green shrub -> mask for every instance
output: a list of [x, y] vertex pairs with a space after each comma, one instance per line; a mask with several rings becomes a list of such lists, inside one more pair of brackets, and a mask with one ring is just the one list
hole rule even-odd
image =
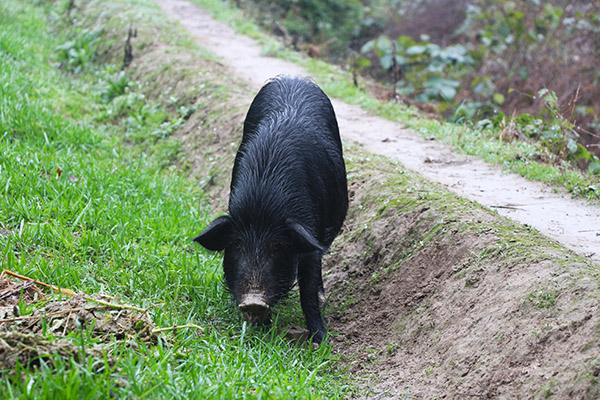
[[272, 20], [277, 20], [297, 42], [317, 43], [328, 42], [328, 47], [332, 53], [345, 53], [349, 42], [358, 35], [360, 28], [360, 23], [364, 13], [362, 3], [358, 0], [255, 0], [251, 2], [255, 9], [249, 8], [249, 4], [241, 4], [244, 8], [252, 10], [259, 22], [264, 25], [272, 25]]

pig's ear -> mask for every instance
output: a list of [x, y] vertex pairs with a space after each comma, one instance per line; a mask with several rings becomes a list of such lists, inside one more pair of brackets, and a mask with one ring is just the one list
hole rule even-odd
[[230, 242], [232, 225], [231, 216], [225, 215], [217, 218], [198, 236], [193, 240], [209, 250], [218, 251], [225, 249]]
[[292, 220], [288, 220], [287, 223], [288, 227], [291, 232], [292, 238], [294, 244], [301, 253], [308, 253], [312, 252], [316, 250], [323, 252], [326, 250], [308, 230], [303, 226], [299, 223]]

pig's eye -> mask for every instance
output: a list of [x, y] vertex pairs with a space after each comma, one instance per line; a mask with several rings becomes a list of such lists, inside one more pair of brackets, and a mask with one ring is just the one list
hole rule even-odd
[[271, 241], [269, 245], [269, 252], [270, 254], [274, 254], [280, 251], [281, 247], [281, 243], [277, 241]]
[[234, 248], [238, 251], [242, 251], [244, 248], [243, 244], [240, 242], [235, 242], [234, 244]]

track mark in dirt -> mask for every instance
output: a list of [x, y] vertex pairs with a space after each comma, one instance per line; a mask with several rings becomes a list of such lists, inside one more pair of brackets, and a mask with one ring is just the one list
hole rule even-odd
[[[596, 261], [600, 262], [600, 208], [588, 205], [585, 201], [572, 199], [568, 195], [554, 193], [553, 189], [513, 174], [504, 173], [498, 168], [487, 164], [478, 158], [457, 154], [441, 143], [425, 139], [393, 122], [371, 115], [357, 106], [347, 104], [332, 98], [343, 140], [359, 143], [365, 150], [397, 159], [406, 167], [417, 172], [429, 180], [441, 183], [449, 190], [471, 200], [495, 209], [499, 214], [533, 227], [567, 247]], [[184, 0], [156, 0], [157, 4], [171, 17], [177, 20], [197, 38], [199, 44], [222, 58], [227, 67], [243, 81], [258, 89], [270, 78], [279, 74], [298, 75], [309, 75], [300, 67], [290, 62], [262, 55], [262, 48], [256, 41], [236, 33], [225, 25], [212, 19], [205, 11]]]

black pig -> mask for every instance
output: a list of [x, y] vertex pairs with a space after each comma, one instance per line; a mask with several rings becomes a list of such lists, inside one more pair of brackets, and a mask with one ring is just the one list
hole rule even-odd
[[209, 250], [224, 251], [223, 263], [225, 282], [233, 294], [240, 310], [248, 321], [260, 325], [269, 322], [272, 306], [286, 294], [298, 278], [301, 304], [308, 328], [315, 343], [321, 343], [326, 331], [325, 324], [320, 311], [320, 302], [324, 296], [321, 267], [321, 259], [340, 230], [348, 208], [347, 179], [338, 127], [333, 108], [329, 99], [317, 85], [306, 79], [280, 76], [266, 83], [252, 102], [244, 123], [243, 136], [233, 167], [228, 214], [217, 218], [194, 240]]

